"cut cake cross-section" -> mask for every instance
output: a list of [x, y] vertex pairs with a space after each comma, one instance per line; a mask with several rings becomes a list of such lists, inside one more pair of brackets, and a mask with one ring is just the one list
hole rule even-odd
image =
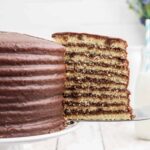
[[66, 47], [66, 52], [65, 59], [67, 72], [66, 73], [67, 81], [66, 79], [64, 97], [65, 97], [64, 104], [64, 109], [65, 115], [67, 119], [80, 120], [131, 120], [133, 117], [131, 108], [129, 104], [129, 97], [130, 93], [127, 88], [129, 80], [129, 72], [126, 48], [127, 48], [127, 42], [121, 39], [117, 38], [112, 38], [104, 36], [95, 35], [84, 33], [79, 33], [64, 32], [52, 34], [52, 37], [59, 43]]

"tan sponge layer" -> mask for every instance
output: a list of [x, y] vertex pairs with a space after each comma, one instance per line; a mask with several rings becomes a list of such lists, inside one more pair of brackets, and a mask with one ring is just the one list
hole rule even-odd
[[87, 77], [90, 82], [90, 78], [92, 80], [95, 80], [97, 82], [99, 80], [104, 80], [110, 82], [118, 83], [127, 85], [128, 83], [128, 81], [126, 77], [121, 77], [113, 75], [108, 76], [104, 75], [87, 74], [80, 73], [68, 72], [67, 71], [67, 75], [66, 73], [68, 80], [69, 78], [69, 83], [72, 79], [73, 82], [73, 80], [77, 81], [81, 80], [81, 81], [86, 79]]
[[66, 96], [65, 101], [64, 103], [68, 103], [68, 101], [70, 105], [71, 104], [74, 102], [74, 103], [78, 103], [82, 105], [90, 105], [91, 103], [96, 105], [97, 104], [108, 104], [106, 105], [111, 104], [123, 104], [128, 105], [129, 101], [129, 99], [124, 97], [100, 97], [102, 98], [94, 97], [83, 97], [81, 96], [77, 98], [67, 98]]
[[75, 87], [76, 88], [81, 88], [85, 89], [86, 88], [99, 89], [104, 88], [113, 89], [117, 89], [121, 90], [126, 89], [126, 85], [124, 84], [110, 83], [109, 84], [103, 83], [99, 84], [98, 82], [93, 82], [85, 81], [85, 82], [81, 84], [80, 82], [74, 81], [66, 81], [65, 84], [66, 89], [69, 88]]
[[94, 114], [96, 115], [90, 114], [85, 114], [71, 115], [66, 115], [66, 118], [72, 120], [105, 120], [103, 121], [108, 120], [113, 120], [111, 121], [115, 120], [119, 120], [117, 121], [122, 120], [131, 120], [132, 118], [131, 113], [129, 112], [127, 113], [116, 113], [108, 114], [110, 113], [106, 114]]
[[90, 64], [88, 65], [97, 64], [105, 63], [103, 64], [113, 65], [115, 68], [115, 66], [119, 66], [126, 67], [128, 65], [128, 61], [124, 60], [121, 60], [117, 58], [112, 58], [112, 59], [105, 57], [107, 58], [99, 56], [88, 57], [83, 55], [79, 55], [77, 54], [73, 56], [66, 55], [68, 56], [65, 56], [65, 61], [70, 64], [76, 63], [83, 64]]
[[101, 47], [106, 47], [117, 48], [126, 49], [127, 45], [127, 42], [121, 39], [117, 38], [113, 38], [105, 36], [93, 35], [85, 33], [74, 33], [64, 32], [62, 33], [56, 33], [52, 35], [53, 39], [54, 37], [58, 43], [61, 43], [65, 45], [65, 44], [72, 43], [82, 43], [86, 44], [86, 43], [94, 45]]
[[87, 56], [101, 56], [105, 57], [114, 58], [114, 57], [117, 58], [125, 59], [127, 58], [127, 54], [125, 50], [116, 50], [108, 48], [104, 49], [91, 48], [91, 49], [85, 46], [85, 47], [69, 46], [67, 46], [66, 49], [66, 54], [69, 55], [73, 55], [78, 54], [83, 55], [83, 54]]
[[97, 110], [106, 111], [112, 111], [110, 112], [117, 111], [127, 111], [128, 109], [129, 108], [125, 105], [115, 106], [72, 106], [64, 105], [65, 110], [70, 112], [73, 111], [78, 111], [76, 112], [80, 111], [78, 112], [83, 111], [84, 113], [89, 112], [90, 113], [92, 111], [99, 111]]
[[67, 71], [73, 71], [71, 70], [75, 71], [73, 70], [78, 71], [83, 70], [82, 73], [84, 70], [85, 74], [87, 72], [91, 72], [96, 73], [101, 72], [112, 73], [120, 75], [128, 76], [129, 72], [128, 69], [117, 69], [113, 67], [109, 66], [105, 67], [107, 66], [103, 67], [105, 66], [89, 66], [85, 64], [81, 65], [67, 65], [66, 67]]
[[74, 90], [66, 90], [64, 93], [64, 95], [67, 95], [65, 96], [70, 95], [74, 95], [78, 96], [87, 95], [89, 94], [95, 96], [100, 96], [98, 97], [105, 95], [112, 96], [110, 95], [121, 97], [128, 97], [129, 95], [129, 91], [125, 90], [127, 91], [123, 90], [125, 91], [118, 91], [120, 92], [116, 91], [110, 91], [112, 90], [108, 91], [104, 91], [94, 90], [91, 92], [91, 89], [85, 89], [87, 90], [82, 89], [84, 90], [80, 89], [75, 89], [77, 90], [72, 91]]

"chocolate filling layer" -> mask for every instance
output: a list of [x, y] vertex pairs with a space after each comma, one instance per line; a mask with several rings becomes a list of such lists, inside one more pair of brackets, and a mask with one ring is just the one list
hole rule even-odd
[[88, 48], [90, 50], [94, 49], [94, 48], [98, 50], [96, 51], [100, 50], [104, 50], [103, 51], [110, 49], [108, 50], [113, 51], [127, 53], [126, 50], [120, 48], [116, 48], [104, 47], [98, 45], [92, 44], [78, 43], [68, 43], [63, 45], [66, 47], [79, 47], [80, 49], [80, 47], [84, 48]]
[[126, 65], [112, 65], [104, 63], [99, 63], [95, 62], [85, 63], [78, 61], [79, 62], [70, 61], [66, 61], [67, 65], [84, 65], [93, 67], [96, 66], [102, 66], [108, 68], [106, 67], [110, 67], [118, 69], [126, 69], [129, 67]]
[[89, 53], [85, 54], [84, 52], [80, 52], [76, 53], [77, 52], [70, 52], [72, 51], [68, 52], [67, 50], [66, 55], [70, 55], [68, 56], [73, 57], [76, 55], [83, 55], [89, 57], [96, 57], [94, 56], [104, 57], [105, 58], [106, 57], [110, 59], [117, 58], [117, 59], [126, 60], [126, 56], [123, 57], [115, 56], [110, 55], [110, 56], [98, 54]]
[[92, 70], [80, 69], [75, 66], [74, 66], [72, 70], [72, 68], [70, 69], [71, 68], [66, 68], [66, 71], [69, 72], [73, 72], [74, 74], [74, 72], [86, 74], [84, 73], [88, 74], [101, 75], [109, 76], [108, 75], [108, 74], [113, 76], [113, 75], [117, 77], [117, 76], [122, 77], [124, 77], [128, 79], [129, 73], [128, 71], [128, 74], [124, 74], [123, 72], [123, 74], [119, 74], [111, 71], [106, 71], [98, 70], [100, 71], [94, 70]]
[[113, 81], [102, 79], [95, 79], [97, 78], [93, 79], [88, 77], [84, 77], [83, 79], [78, 79], [75, 77], [67, 77], [67, 80], [70, 81], [74, 81], [79, 83], [88, 82], [86, 81], [91, 82], [98, 83], [96, 82], [101, 83], [113, 84], [114, 83], [119, 85], [120, 84], [126, 85], [127, 87], [128, 83], [128, 80], [126, 84], [122, 83], [118, 83]]
[[[97, 102], [93, 103], [95, 102], [90, 102], [86, 101], [85, 103], [81, 102], [67, 101], [62, 102], [65, 104], [63, 105], [74, 106], [102, 106], [106, 107], [111, 106], [118, 106], [127, 105], [123, 103], [113, 103], [109, 104], [105, 102], [106, 103]], [[128, 101], [129, 103], [129, 100]]]
[[64, 89], [68, 90], [72, 90], [72, 92], [76, 90], [77, 89], [86, 89], [84, 90], [89, 89], [93, 90], [106, 91], [114, 91], [118, 92], [127, 91], [126, 89], [117, 89], [113, 87], [114, 88], [111, 88], [107, 87], [108, 88], [103, 87], [99, 88], [95, 87], [88, 87], [84, 88], [80, 86], [70, 86], [72, 87], [67, 87]]
[[125, 111], [121, 110], [117, 111], [103, 111], [100, 109], [96, 111], [92, 111], [86, 110], [88, 111], [76, 110], [71, 110], [67, 109], [69, 110], [65, 110], [65, 114], [68, 115], [76, 115], [81, 114], [86, 115], [84, 114], [88, 115], [92, 115], [107, 114], [116, 114], [127, 113], [131, 113], [131, 111], [132, 110], [128, 109]]
[[81, 43], [85, 42], [84, 37], [85, 39], [88, 38], [86, 39], [90, 38], [90, 39], [92, 38], [93, 40], [96, 39], [100, 41], [100, 40], [104, 41], [104, 45], [106, 46], [110, 46], [108, 47], [112, 46], [113, 43], [121, 43], [123, 45], [124, 49], [127, 47], [127, 42], [121, 39], [117, 38], [110, 37], [106, 36], [97, 35], [85, 33], [81, 33], [69, 32], [62, 32], [60, 33], [55, 33], [51, 36], [54, 38], [56, 38], [56, 40], [60, 38], [60, 39], [63, 38], [65, 42], [66, 41], [68, 44], [68, 38], [72, 38], [73, 37], [77, 39], [78, 40], [80, 41], [78, 42], [83, 42]]
[[[88, 53], [88, 57], [87, 55], [86, 53], [78, 53], [80, 54], [73, 52], [66, 52], [66, 55], [70, 57], [71, 58], [66, 61], [67, 63], [68, 61], [68, 60], [72, 62], [74, 60], [72, 60], [74, 57], [75, 56], [87, 57], [88, 59], [94, 60], [95, 59], [102, 59], [100, 58], [104, 59], [102, 58], [106, 59], [109, 59], [110, 61], [110, 58], [110, 57], [102, 55], [99, 56], [95, 55], [97, 56], [93, 55], [95, 56], [90, 56]], [[119, 65], [129, 65], [129, 63], [127, 59], [123, 59], [119, 57], [113, 57], [112, 59], [111, 57], [112, 60], [116, 60], [117, 61]], [[93, 63], [91, 62], [93, 61], [89, 62], [89, 63]]]
[[119, 96], [117, 97], [112, 95], [108, 95], [102, 94], [101, 96], [95, 95], [94, 95], [91, 93], [87, 93], [83, 94], [79, 93], [68, 93], [66, 94], [65, 92], [64, 97], [67, 98], [72, 98], [85, 97], [90, 97], [95, 98], [93, 97], [100, 98], [106, 98], [110, 97], [114, 98], [114, 97], [118, 98], [119, 101], [119, 98], [128, 98], [127, 99], [129, 98], [129, 94], [128, 92], [127, 97], [120, 96], [120, 97]]

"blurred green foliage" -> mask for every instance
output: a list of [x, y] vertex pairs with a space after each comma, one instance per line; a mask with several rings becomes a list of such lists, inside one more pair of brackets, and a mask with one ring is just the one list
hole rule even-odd
[[138, 15], [140, 19], [141, 23], [145, 24], [143, 23], [145, 23], [145, 19], [150, 19], [150, 0], [129, 0], [127, 1], [128, 3], [130, 8], [134, 10]]

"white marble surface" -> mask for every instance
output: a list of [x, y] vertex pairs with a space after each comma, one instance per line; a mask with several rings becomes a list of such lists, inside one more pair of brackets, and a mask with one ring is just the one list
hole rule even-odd
[[[50, 39], [52, 33], [62, 31], [69, 31], [88, 32], [107, 35], [121, 37], [127, 40], [130, 47], [135, 46], [144, 45], [144, 28], [139, 22], [136, 16], [132, 11], [128, 9], [128, 5], [126, 4], [126, 0], [12, 0], [0, 0], [0, 30], [17, 32], [26, 33]], [[32, 149], [41, 150], [89, 150], [123, 150], [127, 149], [148, 150], [150, 149], [150, 141], [143, 141], [135, 138], [134, 133], [134, 123], [123, 122], [121, 123], [83, 123], [79, 129], [69, 134], [59, 138], [55, 138], [51, 140], [35, 143], [30, 143], [21, 147], [17, 150], [28, 150]], [[130, 89], [134, 94], [134, 87], [137, 74], [139, 59], [139, 53], [132, 52], [137, 49], [135, 47], [133, 51], [131, 47], [129, 57], [131, 60], [131, 68], [133, 69], [131, 73], [132, 79], [130, 82]]]

